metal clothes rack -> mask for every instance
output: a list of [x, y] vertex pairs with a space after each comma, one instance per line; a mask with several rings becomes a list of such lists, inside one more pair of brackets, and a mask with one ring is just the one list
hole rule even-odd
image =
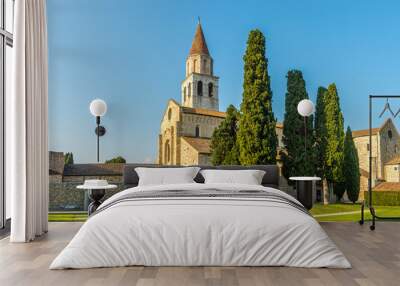
[[[400, 217], [386, 217], [378, 216], [374, 207], [373, 208], [372, 193], [372, 109], [373, 99], [386, 99], [388, 102], [388, 99], [393, 98], [400, 99], [400, 95], [369, 95], [369, 167], [368, 190], [368, 205], [372, 218], [372, 223], [370, 226], [370, 230], [375, 230], [376, 220], [377, 219], [383, 220], [387, 220], [400, 219]], [[365, 200], [361, 206], [361, 218], [359, 222], [361, 225], [364, 224], [364, 216]], [[386, 105], [381, 115], [381, 117], [386, 109]], [[396, 112], [396, 117], [398, 113], [400, 112]]]

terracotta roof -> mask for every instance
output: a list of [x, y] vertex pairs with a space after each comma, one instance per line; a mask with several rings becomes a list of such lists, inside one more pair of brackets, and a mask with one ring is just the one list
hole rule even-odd
[[182, 137], [182, 139], [183, 139], [197, 151], [200, 153], [206, 154], [210, 154], [211, 153], [211, 149], [210, 147], [211, 143], [211, 139], [206, 138], [188, 137]]
[[[379, 132], [386, 124], [391, 123], [394, 127], [396, 133], [398, 133], [398, 132], [391, 119], [392, 118], [389, 118], [384, 121], [384, 123], [378, 128], [372, 128], [371, 130], [371, 134], [374, 135], [378, 134]], [[353, 138], [356, 137], [370, 136], [369, 135], [369, 129], [365, 129], [361, 130], [356, 130], [352, 132]]]
[[400, 183], [398, 182], [383, 182], [381, 183], [380, 183], [373, 188], [373, 191], [400, 191]]
[[279, 122], [276, 122], [276, 128], [283, 129], [283, 123]]
[[384, 164], [387, 165], [395, 165], [400, 164], [400, 156], [397, 156], [393, 158], [386, 163]]
[[65, 165], [63, 175], [66, 176], [99, 176], [118, 175], [122, 175], [122, 171], [125, 164], [121, 163], [111, 163], [109, 164], [73, 164]]
[[[353, 138], [358, 137], [369, 136], [369, 129], [365, 129], [361, 130], [357, 130], [352, 132], [352, 134]], [[372, 135], [376, 135], [379, 132], [380, 128], [372, 128], [371, 133]]]
[[227, 113], [218, 111], [213, 110], [198, 108], [182, 107], [182, 111], [185, 113], [188, 113], [197, 114], [211, 116], [225, 118]]
[[202, 54], [209, 55], [209, 51], [207, 46], [205, 38], [203, 33], [202, 28], [200, 23], [198, 23], [195, 34], [190, 51], [189, 55], [198, 54]]

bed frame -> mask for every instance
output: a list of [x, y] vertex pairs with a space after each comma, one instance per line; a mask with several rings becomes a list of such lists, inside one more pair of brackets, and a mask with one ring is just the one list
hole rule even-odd
[[[262, 185], [266, 187], [270, 187], [274, 188], [279, 189], [279, 169], [277, 165], [265, 165], [245, 166], [231, 165], [229, 166], [199, 166], [202, 170], [207, 169], [232, 170], [246, 170], [251, 169], [262, 170], [266, 172], [262, 180]], [[184, 166], [175, 166], [151, 164], [126, 164], [123, 169], [123, 183], [125, 188], [134, 187], [138, 185], [139, 178], [135, 170], [136, 167], [143, 167], [156, 168], [154, 167], [163, 168], [167, 167], [180, 168]], [[204, 183], [204, 179], [202, 175], [198, 173], [194, 180], [198, 183]]]

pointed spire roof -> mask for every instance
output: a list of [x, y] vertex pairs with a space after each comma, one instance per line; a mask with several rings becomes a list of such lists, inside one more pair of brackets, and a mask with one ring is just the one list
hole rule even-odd
[[202, 29], [200, 22], [200, 19], [199, 21], [196, 30], [195, 34], [190, 51], [189, 55], [197, 54], [201, 54], [210, 55]]

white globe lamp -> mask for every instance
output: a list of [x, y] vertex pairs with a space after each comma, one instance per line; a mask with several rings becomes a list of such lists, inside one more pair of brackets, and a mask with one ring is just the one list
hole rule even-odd
[[101, 126], [100, 125], [100, 118], [106, 114], [107, 110], [107, 105], [105, 101], [101, 99], [96, 99], [91, 102], [89, 107], [90, 111], [91, 114], [96, 117], [96, 124], [97, 126], [95, 130], [95, 134], [97, 135], [97, 162], [99, 162], [99, 137], [105, 135], [106, 131], [105, 127]]
[[90, 104], [90, 111], [93, 116], [100, 116], [98, 117], [104, 116], [107, 111], [107, 105], [105, 101], [101, 99], [94, 99]]
[[303, 99], [298, 103], [297, 110], [300, 115], [304, 117], [307, 117], [313, 114], [315, 110], [314, 105], [312, 101], [308, 99]]

